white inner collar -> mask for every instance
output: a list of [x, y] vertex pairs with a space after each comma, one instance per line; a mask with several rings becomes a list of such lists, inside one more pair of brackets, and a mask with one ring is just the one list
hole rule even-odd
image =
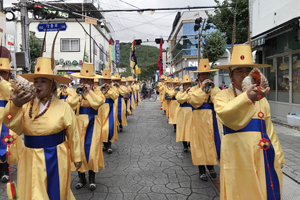
[[[47, 107], [50, 102], [51, 101], [48, 101], [46, 102], [48, 103], [44, 104], [40, 101], [39, 100], [36, 96], [35, 100], [38, 102], [40, 102], [39, 107], [39, 111], [40, 109], [39, 114], [43, 112]], [[51, 100], [52, 102], [54, 98], [54, 97], [53, 95]]]
[[[242, 91], [236, 88], [235, 89], [236, 92], [239, 96], [242, 92]], [[230, 86], [233, 90], [233, 86], [231, 82]]]

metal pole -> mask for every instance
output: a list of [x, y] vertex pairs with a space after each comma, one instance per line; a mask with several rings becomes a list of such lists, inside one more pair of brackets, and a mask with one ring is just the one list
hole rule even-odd
[[3, 12], [3, 0], [0, 0], [0, 12]]
[[[91, 59], [92, 61], [91, 54], [92, 56], [91, 52], [92, 48], [91, 43], [91, 36], [90, 38], [90, 64], [92, 62]], [[91, 35], [91, 24], [89, 24], [89, 34]]]
[[30, 60], [30, 56], [29, 39], [29, 26], [28, 13], [26, 0], [21, 0], [20, 3], [21, 19], [21, 23], [22, 41], [22, 49], [25, 53], [25, 68], [30, 70], [31, 69]]
[[201, 54], [200, 51], [201, 53], [202, 41], [202, 34], [204, 25], [206, 21], [206, 19], [204, 19], [203, 23], [200, 29], [198, 37], [198, 63], [200, 58], [201, 60]]

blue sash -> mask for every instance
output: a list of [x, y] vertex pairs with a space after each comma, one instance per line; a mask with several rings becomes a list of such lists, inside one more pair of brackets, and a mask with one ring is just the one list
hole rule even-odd
[[[0, 160], [3, 162], [7, 161], [6, 160], [6, 155], [7, 145], [5, 145], [5, 144], [2, 140], [4, 137], [8, 135], [9, 131], [9, 130], [2, 122], [1, 128], [0, 145]], [[8, 102], [9, 101], [4, 100], [0, 100], [0, 107], [5, 107]]]
[[174, 97], [170, 100], [176, 100], [176, 98]]
[[108, 118], [109, 126], [109, 135], [108, 140], [110, 140], [114, 135], [114, 112], [113, 108], [114, 100], [113, 100], [110, 98], [106, 98], [105, 104], [106, 103], [110, 104], [109, 105], [109, 114]]
[[180, 107], [191, 107], [192, 111], [194, 109], [190, 103], [185, 102], [182, 104], [180, 104]]
[[98, 110], [95, 110], [91, 107], [80, 107], [79, 114], [83, 114], [88, 115], [89, 121], [86, 131], [85, 137], [84, 146], [86, 160], [87, 164], [89, 161], [90, 147], [92, 142], [93, 132], [94, 131], [95, 115], [99, 114], [98, 113]]
[[123, 96], [119, 95], [118, 100], [118, 119], [120, 123], [121, 125], [122, 123], [122, 97]]
[[68, 95], [63, 95], [61, 94], [59, 99], [64, 99], [65, 101], [68, 97]]
[[136, 97], [134, 96], [136, 96], [134, 91], [133, 94], [134, 102], [136, 102]]
[[195, 109], [196, 108], [193, 108], [193, 112], [195, 110], [208, 109], [212, 110], [213, 127], [214, 131], [214, 138], [216, 150], [218, 157], [219, 160], [220, 158], [220, 154], [221, 144], [219, 132], [218, 125], [216, 117], [216, 112], [215, 112], [213, 103], [203, 103], [202, 106], [199, 107]]
[[131, 107], [132, 103], [132, 93], [131, 91], [129, 96], [130, 100], [130, 110], [132, 110], [132, 105]]
[[[274, 198], [273, 191], [271, 185], [270, 176], [271, 173], [271, 177], [275, 194], [275, 198], [276, 200], [280, 200], [281, 196], [280, 191], [280, 187], [278, 177], [274, 167], [275, 153], [273, 145], [271, 144], [269, 149], [266, 150], [267, 157], [264, 152], [263, 155], [264, 155], [265, 167], [266, 184], [267, 190], [267, 200], [273, 200]], [[242, 132], [260, 132], [262, 136], [263, 138], [263, 136], [271, 142], [266, 132], [266, 127], [264, 119], [263, 122], [263, 133], [260, 131], [262, 131], [261, 124], [261, 120], [259, 119], [251, 119], [251, 121], [243, 128], [239, 130], [235, 131], [223, 125], [224, 129], [224, 133], [227, 134], [232, 134]], [[267, 165], [267, 160], [269, 165], [270, 170], [270, 174]]]
[[31, 148], [43, 148], [44, 150], [46, 168], [47, 178], [47, 192], [50, 200], [59, 200], [60, 198], [60, 194], [59, 173], [58, 164], [57, 149], [57, 145], [58, 145], [64, 142], [65, 138], [64, 133], [64, 131], [58, 132], [60, 133], [50, 135], [34, 136], [24, 135], [24, 143], [26, 147]]

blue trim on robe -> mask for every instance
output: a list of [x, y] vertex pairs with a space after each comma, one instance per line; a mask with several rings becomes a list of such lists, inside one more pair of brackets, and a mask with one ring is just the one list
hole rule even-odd
[[[1, 128], [0, 145], [0, 160], [4, 163], [6, 160], [6, 156], [7, 146], [2, 140], [4, 137], [8, 135], [9, 131], [9, 130], [2, 122]], [[0, 100], [0, 107], [5, 107], [8, 102], [9, 101], [4, 100]]]
[[58, 164], [57, 149], [57, 145], [58, 145], [64, 142], [65, 137], [64, 136], [64, 130], [56, 134], [48, 135], [34, 136], [28, 135], [24, 135], [24, 143], [26, 147], [31, 148], [43, 148], [44, 150], [45, 162], [46, 166], [47, 180], [47, 191], [49, 199], [50, 200], [59, 200], [60, 198], [60, 193], [59, 172]]
[[194, 109], [190, 103], [185, 102], [182, 104], [180, 104], [180, 107], [191, 107], [192, 111]]
[[213, 130], [214, 128], [214, 138], [216, 150], [218, 157], [219, 161], [220, 159], [221, 143], [219, 132], [217, 120], [216, 116], [216, 112], [215, 112], [213, 103], [203, 103], [202, 106], [198, 107], [199, 108], [194, 108], [193, 111], [196, 110], [208, 109], [212, 110]]
[[68, 95], [63, 95], [61, 94], [59, 99], [64, 99], [66, 102], [66, 100], [68, 97]]
[[114, 118], [114, 112], [113, 108], [114, 100], [113, 100], [110, 98], [106, 98], [105, 104], [106, 103], [110, 104], [109, 105], [109, 114], [108, 118], [109, 126], [109, 135], [108, 140], [110, 140], [114, 135], [114, 125], [115, 121]]
[[130, 92], [130, 98], [129, 96], [130, 102], [130, 110], [132, 110], [132, 105], [131, 107], [132, 103], [132, 92]]
[[118, 119], [120, 123], [121, 125], [122, 123], [122, 98], [124, 98], [120, 95], [119, 94], [118, 101]]
[[[230, 134], [242, 132], [261, 132], [261, 137], [265, 136], [264, 137], [269, 140], [271, 144], [269, 149], [266, 150], [267, 155], [267, 157], [263, 151], [264, 158], [265, 164], [264, 162], [266, 180], [267, 196], [267, 200], [274, 200], [274, 196], [273, 191], [271, 185], [270, 176], [271, 173], [271, 177], [273, 184], [275, 195], [275, 200], [279, 200], [281, 199], [280, 188], [279, 180], [275, 169], [274, 166], [275, 155], [275, 151], [270, 139], [269, 138], [267, 134], [266, 129], [265, 121], [263, 119], [263, 128], [262, 130], [261, 124], [261, 120], [259, 119], [251, 119], [251, 121], [243, 128], [239, 130], [233, 130], [225, 126], [223, 126], [225, 135]], [[270, 174], [267, 165], [267, 160], [269, 165], [270, 170]]]
[[81, 115], [83, 114], [88, 115], [89, 121], [86, 131], [85, 137], [84, 146], [86, 161], [88, 164], [89, 160], [90, 148], [91, 146], [93, 134], [95, 121], [95, 116], [98, 115], [98, 110], [95, 110], [91, 107], [80, 107], [79, 114]]
[[176, 98], [174, 97], [170, 100], [176, 100]]

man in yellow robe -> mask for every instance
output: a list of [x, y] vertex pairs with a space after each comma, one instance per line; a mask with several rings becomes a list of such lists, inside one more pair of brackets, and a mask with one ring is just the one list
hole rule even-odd
[[167, 77], [167, 80], [164, 82], [166, 86], [165, 87], [164, 91], [163, 92], [163, 101], [162, 106], [166, 113], [165, 113], [168, 118], [169, 116], [169, 106], [172, 98], [170, 97], [168, 93], [172, 88], [172, 79], [171, 77]]
[[191, 153], [193, 162], [194, 165], [198, 165], [199, 169], [199, 176], [201, 180], [206, 181], [208, 180], [205, 167], [206, 166], [209, 171], [209, 173], [212, 178], [216, 178], [217, 175], [214, 169], [214, 165], [217, 165], [217, 161], [220, 157], [221, 133], [221, 125], [217, 122], [216, 116], [213, 105], [215, 100], [216, 95], [220, 90], [219, 88], [213, 85], [210, 88], [209, 85], [214, 83], [210, 80], [210, 75], [212, 71], [218, 71], [215, 69], [211, 69], [209, 63], [209, 59], [200, 59], [199, 62], [197, 71], [192, 71], [198, 74], [198, 84], [190, 89], [189, 92], [190, 98], [189, 102], [193, 107], [193, 112], [192, 116], [193, 120], [192, 127], [192, 132], [190, 140]]
[[85, 174], [88, 170], [89, 178], [89, 189], [92, 191], [96, 189], [95, 178], [95, 173], [99, 171], [99, 168], [104, 168], [104, 164], [103, 153], [101, 146], [101, 125], [102, 125], [99, 117], [98, 116], [98, 110], [100, 106], [104, 104], [104, 97], [102, 93], [98, 90], [94, 88], [94, 79], [102, 77], [94, 74], [94, 67], [93, 63], [83, 63], [83, 65], [80, 73], [73, 73], [72, 76], [75, 77], [80, 78], [80, 83], [79, 88], [83, 89], [84, 92], [78, 96], [76, 113], [77, 117], [77, 122], [79, 129], [81, 142], [82, 158], [82, 165], [78, 173], [79, 177], [79, 181], [76, 185], [76, 189], [81, 189], [86, 183]]
[[[122, 85], [120, 85], [121, 83], [121, 79], [119, 74], [117, 73], [115, 73], [113, 77], [112, 76], [113, 83], [117, 88], [119, 93], [119, 97], [114, 101], [117, 102], [117, 116], [119, 128], [119, 131], [122, 132], [123, 130], [123, 126], [127, 126], [126, 109], [127, 109], [126, 104], [124, 98], [124, 96], [128, 94], [129, 92], [126, 86]], [[122, 77], [124, 82], [126, 83], [125, 77]]]
[[174, 128], [174, 132], [176, 132], [176, 128], [177, 118], [179, 108], [179, 104], [176, 99], [175, 97], [179, 89], [180, 84], [179, 79], [178, 77], [175, 77], [172, 83], [172, 87], [171, 89], [167, 91], [168, 95], [172, 98], [169, 105], [169, 119], [168, 123], [171, 124], [173, 124]]
[[68, 103], [72, 108], [74, 111], [77, 107], [78, 101], [78, 96], [73, 88], [68, 87], [68, 85], [66, 84], [62, 85], [61, 86], [61, 87], [57, 89], [57, 94], [58, 98]]
[[190, 142], [190, 137], [192, 129], [192, 108], [191, 104], [188, 103], [190, 99], [188, 92], [190, 90], [192, 83], [191, 79], [189, 75], [183, 75], [183, 79], [182, 83], [183, 85], [183, 90], [178, 92], [176, 95], [176, 99], [179, 104], [179, 108], [177, 116], [176, 129], [176, 142], [182, 142], [184, 148], [183, 149], [184, 152], [188, 152], [188, 142]]
[[111, 80], [110, 69], [104, 69], [102, 75], [102, 79], [101, 92], [102, 90], [104, 97], [105, 95], [105, 104], [101, 106], [98, 112], [98, 114], [102, 123], [102, 139], [104, 146], [104, 151], [105, 149], [109, 155], [113, 152], [111, 145], [114, 141], [118, 141], [117, 122], [117, 107], [118, 105], [114, 103], [118, 97], [119, 95], [117, 88], [115, 86], [111, 85], [112, 81]]
[[[219, 92], [215, 99], [214, 104], [217, 117], [223, 125], [224, 133], [222, 140], [220, 166], [221, 166], [220, 187], [220, 200], [227, 200], [238, 199], [249, 200], [258, 199], [262, 200], [273, 199], [280, 200], [282, 195], [282, 165], [285, 161], [281, 146], [271, 120], [271, 116], [270, 107], [265, 97], [271, 88], [253, 88], [257, 85], [253, 85], [246, 91], [242, 92], [242, 81], [249, 73], [254, 68], [258, 68], [269, 67], [269, 65], [257, 64], [253, 62], [250, 45], [234, 45], [230, 63], [226, 65], [215, 66], [215, 68], [222, 69], [230, 69], [231, 85], [226, 89]], [[257, 90], [260, 90], [261, 100], [259, 101]]]
[[165, 80], [164, 81], [165, 77], [163, 74], [160, 78], [161, 81], [158, 85], [159, 99], [159, 105], [163, 104], [162, 103], [162, 93], [164, 86], [164, 84], [163, 84]]
[[[15, 137], [16, 141], [10, 146], [10, 152], [14, 151], [10, 159], [10, 163], [15, 165], [18, 160], [20, 151], [21, 151], [24, 146], [23, 140], [18, 136], [11, 130], [9, 130], [3, 123], [1, 119], [0, 121], [1, 125], [0, 138], [0, 173], [1, 183], [5, 183], [9, 181], [9, 171], [8, 166], [9, 166], [6, 160], [7, 145], [2, 141], [3, 138], [9, 134]], [[4, 114], [4, 109], [10, 98], [11, 92], [11, 84], [9, 80], [12, 74], [11, 71], [16, 71], [12, 69], [11, 68], [9, 64], [9, 58], [2, 58], [0, 54], [0, 81], [1, 79], [0, 86], [0, 115]], [[0, 49], [5, 47], [0, 46]]]
[[133, 111], [131, 110], [136, 110], [135, 97], [135, 88], [133, 86], [133, 80], [132, 76], [128, 76], [130, 77], [127, 77], [127, 81], [128, 87], [129, 87], [131, 91], [130, 92], [130, 100], [131, 112]]

